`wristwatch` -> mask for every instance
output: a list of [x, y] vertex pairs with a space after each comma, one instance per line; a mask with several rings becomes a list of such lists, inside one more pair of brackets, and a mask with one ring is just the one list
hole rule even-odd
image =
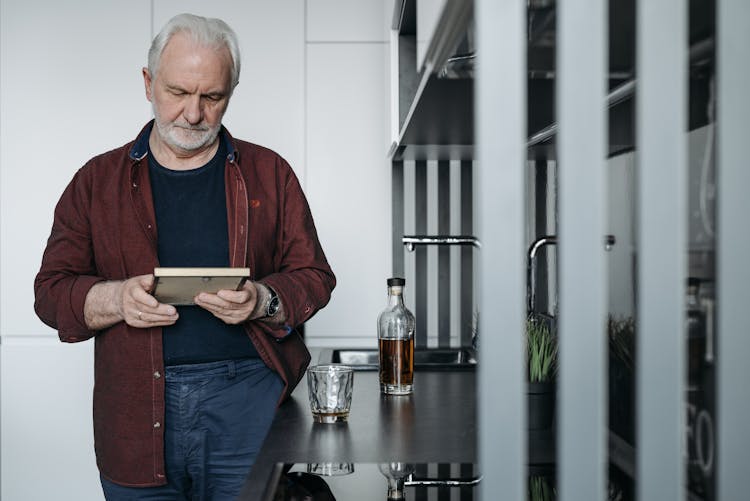
[[278, 296], [274, 290], [270, 287], [266, 286], [270, 293], [270, 298], [266, 306], [266, 312], [265, 317], [273, 317], [277, 313], [280, 308], [280, 300]]

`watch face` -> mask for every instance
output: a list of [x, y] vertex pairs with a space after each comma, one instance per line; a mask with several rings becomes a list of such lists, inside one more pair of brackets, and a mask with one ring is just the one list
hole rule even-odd
[[267, 308], [267, 316], [271, 316], [275, 315], [278, 311], [280, 306], [280, 301], [278, 296], [273, 296], [270, 301]]

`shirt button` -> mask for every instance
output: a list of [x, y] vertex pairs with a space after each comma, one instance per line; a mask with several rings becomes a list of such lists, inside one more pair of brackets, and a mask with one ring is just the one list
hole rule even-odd
[[160, 428], [161, 426], [160, 422], [156, 421], [158, 422], [155, 422], [153, 426], [155, 427], [153, 428]]
[[157, 371], [153, 373], [153, 377], [156, 379], [158, 379], [162, 376], [161, 375], [159, 371]]

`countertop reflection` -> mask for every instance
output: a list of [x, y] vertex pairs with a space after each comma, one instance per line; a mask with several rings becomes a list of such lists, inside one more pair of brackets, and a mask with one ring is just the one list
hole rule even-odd
[[[379, 464], [375, 463], [314, 463], [312, 464], [277, 465], [277, 469], [283, 470], [273, 496], [273, 501], [296, 501], [304, 499], [314, 499], [318, 501], [385, 501], [389, 499], [388, 463]], [[402, 467], [406, 467], [403, 473], [410, 473], [402, 478], [399, 496], [406, 501], [433, 501], [443, 500], [470, 501], [478, 498], [477, 493], [479, 478], [474, 464], [446, 464], [428, 463], [413, 464], [397, 463]], [[432, 485], [434, 479], [448, 479], [456, 485]], [[393, 475], [390, 486], [395, 485]]]

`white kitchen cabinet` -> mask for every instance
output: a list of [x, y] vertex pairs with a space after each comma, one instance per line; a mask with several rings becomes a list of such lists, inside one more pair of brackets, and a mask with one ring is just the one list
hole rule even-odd
[[93, 342], [64, 344], [51, 337], [20, 336], [4, 338], [0, 351], [0, 376], [2, 403], [0, 420], [2, 436], [2, 478], [0, 496], [3, 500], [45, 501], [49, 500], [70, 501], [103, 499], [94, 453], [92, 417], [93, 361]]
[[331, 303], [307, 324], [308, 344], [318, 346], [375, 345], [375, 319], [385, 303], [386, 280], [390, 269], [390, 186], [389, 163], [386, 157], [388, 141], [387, 126], [388, 94], [387, 75], [389, 48], [387, 44], [314, 44], [308, 46], [307, 152], [308, 176], [307, 193], [322, 244], [338, 280]]
[[69, 2], [0, 0], [0, 245], [0, 395], [2, 455], [0, 459], [0, 498], [8, 500], [103, 500], [94, 456], [92, 423], [93, 343], [62, 345], [53, 331], [42, 324], [33, 312], [33, 282], [50, 229], [54, 205], [77, 169], [93, 156], [130, 141], [150, 115], [141, 76], [150, 35], [150, 1], [144, 0], [122, 3], [75, 0]]
[[149, 1], [111, 2], [20, 0], [0, 0], [0, 164], [0, 297], [0, 335], [51, 335], [34, 316], [32, 285], [50, 229], [54, 205], [75, 172], [91, 157], [132, 140], [142, 124], [150, 117], [150, 108], [145, 98], [141, 74], [149, 41]]
[[394, 1], [370, 0], [306, 0], [306, 158], [307, 174], [306, 191], [322, 244], [338, 281], [330, 303], [306, 324], [307, 343], [311, 346], [372, 346], [375, 342], [375, 320], [384, 303], [385, 281], [390, 272], [390, 173], [386, 154], [389, 144], [388, 137], [390, 24]]
[[393, 10], [393, 0], [306, 0], [307, 16], [306, 30], [308, 42], [388, 42], [390, 35], [390, 16]]

